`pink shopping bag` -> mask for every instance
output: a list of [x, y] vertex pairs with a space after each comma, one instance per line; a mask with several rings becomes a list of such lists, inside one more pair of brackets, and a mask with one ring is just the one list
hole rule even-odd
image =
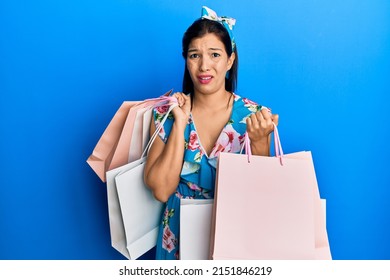
[[121, 134], [127, 117], [129, 112], [130, 108], [140, 102], [136, 101], [127, 101], [123, 102], [106, 128], [95, 147], [91, 155], [88, 157], [87, 162], [90, 166], [103, 182], [106, 182], [106, 172], [108, 169], [112, 159]]
[[157, 98], [144, 100], [145, 101], [127, 101], [123, 102], [97, 143], [91, 155], [88, 157], [87, 162], [103, 182], [106, 182], [106, 172], [126, 164], [132, 160], [138, 159], [141, 154], [145, 145], [136, 145], [132, 152], [136, 157], [129, 157], [130, 151], [131, 139], [135, 138], [137, 142], [141, 141], [146, 142], [143, 135], [149, 133], [149, 131], [142, 132], [142, 130], [137, 130], [133, 133], [134, 124], [142, 129], [148, 129], [150, 124], [144, 124], [145, 121], [150, 122], [151, 116], [149, 111], [148, 114], [149, 118], [142, 118], [143, 114], [139, 114], [137, 118], [137, 112], [143, 109], [145, 114], [147, 109], [152, 110], [153, 107], [159, 104], [168, 103], [171, 99], [167, 96], [172, 92], [170, 91]]
[[[139, 158], [142, 153], [142, 145], [135, 145], [137, 150], [130, 151], [131, 144], [133, 140], [138, 143], [142, 143], [142, 139], [143, 135], [142, 129], [144, 126], [143, 122], [144, 120], [143, 115], [149, 111], [151, 111], [154, 107], [169, 103], [172, 99], [167, 98], [172, 91], [169, 91], [159, 98], [148, 99], [138, 103], [130, 108], [129, 112], [117, 145], [110, 164], [109, 166], [109, 170], [119, 167]], [[134, 127], [136, 127], [136, 131], [134, 131]]]
[[216, 187], [214, 201], [210, 254], [211, 259], [331, 259], [330, 249], [326, 229], [312, 157], [310, 152], [302, 152], [286, 155], [282, 152], [276, 126], [275, 127], [275, 139], [276, 157], [267, 157], [225, 153], [221, 153], [218, 161]]

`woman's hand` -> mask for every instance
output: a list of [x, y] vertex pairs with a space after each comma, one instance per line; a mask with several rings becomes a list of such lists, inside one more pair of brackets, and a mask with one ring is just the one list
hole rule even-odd
[[264, 108], [259, 111], [255, 113], [248, 117], [246, 121], [247, 125], [247, 132], [249, 137], [251, 141], [251, 145], [252, 153], [256, 155], [269, 155], [269, 146], [270, 148], [269, 139], [269, 135], [274, 129], [273, 123], [278, 124], [279, 115], [275, 114], [271, 114], [268, 108]]
[[182, 122], [186, 125], [190, 114], [191, 108], [191, 100], [190, 96], [180, 92], [175, 92], [172, 96], [176, 98], [179, 106], [174, 108], [172, 111], [175, 119], [175, 122]]

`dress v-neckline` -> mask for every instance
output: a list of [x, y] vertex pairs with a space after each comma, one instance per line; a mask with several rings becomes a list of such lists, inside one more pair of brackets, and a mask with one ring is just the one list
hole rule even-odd
[[199, 149], [201, 149], [203, 154], [208, 158], [206, 159], [210, 159], [210, 155], [214, 154], [216, 147], [217, 149], [217, 144], [218, 144], [221, 137], [225, 131], [227, 126], [230, 124], [233, 116], [234, 108], [236, 101], [236, 95], [233, 93], [232, 92], [233, 98], [233, 102], [229, 118], [225, 125], [223, 127], [220, 133], [217, 138], [216, 142], [214, 143], [209, 155], [203, 146], [201, 142], [201, 140], [197, 130], [195, 122], [193, 117], [192, 112], [190, 112], [190, 116], [193, 127], [196, 134], [199, 146]]

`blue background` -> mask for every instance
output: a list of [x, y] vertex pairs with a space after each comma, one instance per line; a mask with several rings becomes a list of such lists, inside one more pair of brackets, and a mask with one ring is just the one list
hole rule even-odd
[[[330, 243], [334, 259], [390, 259], [390, 183], [388, 138], [390, 134], [389, 125], [388, 95], [390, 90], [390, 2], [385, 0], [317, 0], [208, 1], [52, 0], [19, 1], [1, 0], [0, 6], [0, 259], [124, 259], [111, 245], [110, 240], [105, 186], [85, 162], [111, 118], [124, 100], [139, 100], [160, 95], [170, 89], [180, 90], [182, 77], [181, 38], [185, 30], [200, 14], [201, 6], [206, 5], [223, 15], [234, 16], [237, 20], [235, 35], [239, 53], [240, 67], [237, 93], [270, 107], [280, 115], [280, 132], [285, 153], [311, 149], [313, 153], [321, 195], [328, 200], [327, 218]], [[151, 252], [143, 258], [153, 258]]]

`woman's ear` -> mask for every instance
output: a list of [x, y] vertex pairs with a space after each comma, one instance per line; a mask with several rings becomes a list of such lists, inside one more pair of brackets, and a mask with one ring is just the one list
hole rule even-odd
[[228, 66], [227, 70], [228, 72], [231, 68], [234, 62], [235, 58], [235, 54], [233, 51], [231, 55], [228, 59]]

